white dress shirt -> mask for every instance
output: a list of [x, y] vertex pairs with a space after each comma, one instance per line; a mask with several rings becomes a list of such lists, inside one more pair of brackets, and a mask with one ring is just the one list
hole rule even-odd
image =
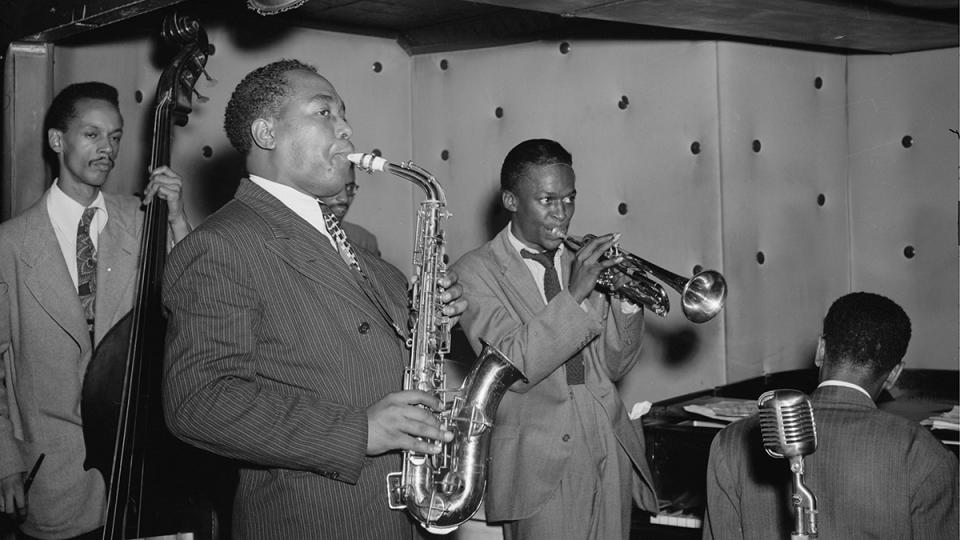
[[[77, 254], [77, 232], [85, 207], [70, 197], [59, 188], [56, 180], [49, 189], [46, 200], [47, 210], [50, 219], [69, 274], [75, 287], [78, 287]], [[99, 193], [90, 206], [96, 209], [90, 228], [92, 241], [94, 248], [98, 249], [99, 234], [104, 230], [108, 220], [108, 214], [102, 193]]]

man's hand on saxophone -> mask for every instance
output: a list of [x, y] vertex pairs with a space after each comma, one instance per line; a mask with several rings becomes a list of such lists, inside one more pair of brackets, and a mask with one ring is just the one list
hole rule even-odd
[[441, 429], [437, 418], [433, 411], [438, 411], [441, 405], [438, 399], [418, 390], [404, 390], [387, 395], [367, 409], [368, 425], [367, 455], [374, 456], [395, 449], [431, 454], [438, 454], [442, 448], [438, 441], [451, 442], [454, 436], [452, 432]]
[[[440, 429], [440, 424], [435, 413], [441, 410], [440, 400], [425, 392], [414, 390], [405, 390], [387, 395], [367, 409], [368, 423], [367, 454], [373, 456], [395, 449], [432, 454], [441, 452], [441, 444], [437, 441], [451, 442], [454, 436], [452, 432]], [[462, 287], [457, 283], [458, 278], [455, 272], [450, 271], [437, 282], [444, 291], [440, 297], [440, 302], [444, 304], [442, 313], [451, 319], [451, 327], [457, 321], [467, 307], [467, 301], [462, 296]]]
[[443, 310], [443, 314], [449, 318], [451, 327], [455, 325], [467, 307], [467, 300], [462, 297], [462, 286], [457, 283], [458, 277], [454, 271], [448, 269], [444, 277], [438, 280], [439, 285], [444, 291], [439, 300], [444, 304]]

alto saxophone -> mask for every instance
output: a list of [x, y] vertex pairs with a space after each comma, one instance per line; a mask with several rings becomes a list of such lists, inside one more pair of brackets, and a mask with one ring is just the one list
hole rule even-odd
[[424, 391], [438, 398], [444, 409], [437, 414], [441, 427], [455, 434], [451, 442], [442, 444], [441, 453], [433, 455], [410, 451], [404, 451], [402, 471], [389, 474], [386, 479], [390, 509], [405, 509], [428, 531], [435, 534], [445, 534], [454, 530], [476, 513], [484, 495], [490, 436], [497, 407], [506, 391], [515, 381], [528, 379], [499, 350], [481, 340], [483, 348], [459, 389], [451, 391], [446, 387], [444, 361], [450, 349], [450, 321], [442, 312], [440, 280], [446, 273], [444, 258], [445, 241], [439, 221], [449, 217], [443, 190], [432, 174], [411, 162], [394, 164], [374, 154], [349, 154], [348, 159], [367, 172], [388, 172], [418, 185], [427, 193], [419, 208], [413, 264], [417, 274], [412, 293], [414, 318], [413, 327], [407, 345], [410, 350], [410, 361], [405, 371], [403, 388]]

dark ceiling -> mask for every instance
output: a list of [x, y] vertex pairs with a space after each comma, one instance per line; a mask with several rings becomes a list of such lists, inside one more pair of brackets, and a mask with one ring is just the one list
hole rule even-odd
[[3, 47], [15, 40], [55, 42], [129, 24], [151, 12], [177, 7], [231, 20], [242, 18], [268, 19], [272, 24], [304, 26], [391, 37], [412, 54], [488, 46], [532, 40], [581, 37], [643, 39], [725, 39], [807, 49], [855, 53], [897, 53], [958, 46], [958, 0], [472, 0], [250, 0], [260, 5], [292, 8], [274, 15], [259, 15], [247, 7], [246, 0], [0, 0], [0, 37]]

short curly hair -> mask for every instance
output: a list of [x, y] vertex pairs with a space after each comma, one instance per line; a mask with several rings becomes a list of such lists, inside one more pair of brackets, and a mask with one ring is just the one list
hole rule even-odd
[[520, 180], [524, 177], [531, 166], [538, 166], [558, 164], [572, 165], [572, 155], [559, 143], [549, 139], [529, 139], [518, 144], [510, 150], [505, 158], [501, 168], [500, 182], [502, 191], [515, 191]]
[[285, 75], [289, 71], [302, 70], [318, 74], [317, 68], [295, 59], [283, 59], [258, 68], [246, 75], [233, 92], [225, 110], [224, 127], [227, 136], [233, 147], [245, 156], [251, 149], [253, 143], [250, 132], [250, 125], [258, 118], [267, 118], [276, 116], [291, 87]]
[[911, 322], [904, 310], [892, 300], [881, 295], [864, 292], [856, 292], [841, 297], [832, 304], [824, 320], [823, 331], [826, 359], [832, 363], [867, 368], [877, 373], [888, 373], [901, 361], [906, 352], [911, 335]]
[[76, 104], [80, 101], [86, 99], [102, 100], [112, 104], [119, 109], [118, 92], [116, 88], [103, 82], [92, 81], [71, 84], [59, 92], [53, 100], [46, 114], [45, 129], [57, 129], [61, 131], [66, 131], [70, 121], [77, 115]]

